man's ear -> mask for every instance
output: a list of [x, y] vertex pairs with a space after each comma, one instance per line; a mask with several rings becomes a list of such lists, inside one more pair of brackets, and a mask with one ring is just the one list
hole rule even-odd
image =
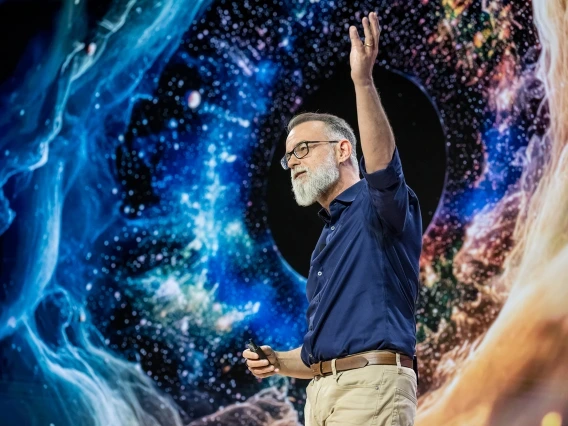
[[342, 162], [349, 160], [351, 153], [352, 150], [350, 142], [346, 139], [342, 139], [338, 144], [338, 149], [339, 161]]

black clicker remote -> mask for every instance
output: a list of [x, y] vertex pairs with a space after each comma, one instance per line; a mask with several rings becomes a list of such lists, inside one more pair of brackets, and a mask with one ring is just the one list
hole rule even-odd
[[249, 341], [247, 344], [248, 349], [255, 353], [259, 356], [259, 359], [264, 359], [268, 360], [267, 356], [265, 354], [260, 347], [255, 344], [252, 339], [249, 339]]

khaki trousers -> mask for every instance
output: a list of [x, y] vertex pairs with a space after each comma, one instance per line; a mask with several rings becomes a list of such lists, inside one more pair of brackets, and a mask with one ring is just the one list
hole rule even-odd
[[415, 372], [410, 368], [394, 365], [369, 365], [362, 368], [340, 372], [336, 372], [332, 361], [332, 367], [335, 371], [332, 375], [312, 379], [307, 387], [307, 398], [305, 408], [305, 426], [312, 426], [355, 425], [360, 426], [368, 425], [385, 426], [413, 426], [417, 407], [417, 381]]

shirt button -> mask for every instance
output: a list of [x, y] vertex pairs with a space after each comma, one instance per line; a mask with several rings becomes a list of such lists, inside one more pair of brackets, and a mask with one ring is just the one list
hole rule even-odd
[[335, 226], [332, 226], [331, 229], [332, 231], [335, 230]]
[[320, 276], [322, 275], [322, 271], [319, 271], [317, 275]]

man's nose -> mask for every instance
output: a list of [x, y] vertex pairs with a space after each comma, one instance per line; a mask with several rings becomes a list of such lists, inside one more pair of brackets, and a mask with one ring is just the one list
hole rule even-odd
[[292, 155], [288, 161], [288, 167], [291, 169], [296, 166], [301, 164], [299, 159], [297, 159], [295, 155]]

